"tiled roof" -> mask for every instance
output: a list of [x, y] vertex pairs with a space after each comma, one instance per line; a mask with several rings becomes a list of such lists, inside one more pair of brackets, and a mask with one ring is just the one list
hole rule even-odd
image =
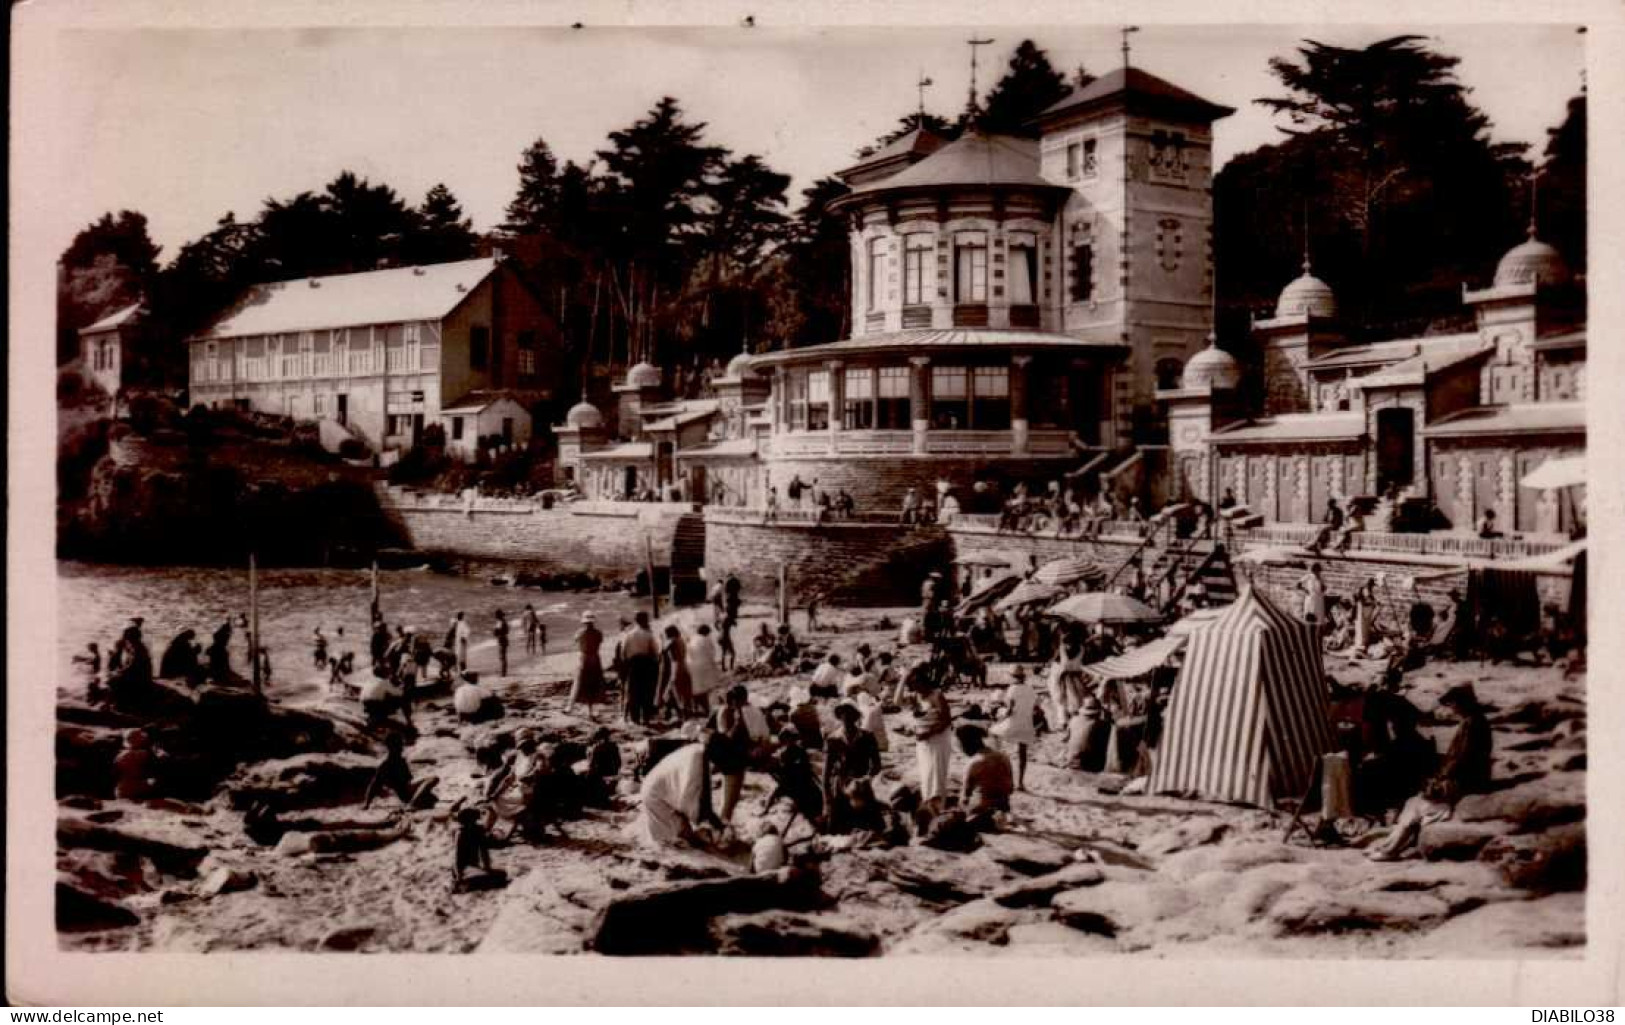
[[79, 334], [83, 335], [115, 329], [132, 320], [138, 313], [142, 312], [142, 304], [138, 302], [122, 308], [79, 330]]
[[1423, 342], [1419, 354], [1398, 361], [1367, 377], [1356, 380], [1357, 385], [1363, 388], [1390, 386], [1421, 385], [1427, 377], [1460, 364], [1493, 353], [1495, 346], [1474, 333]]
[[655, 432], [672, 430], [689, 423], [712, 416], [718, 412], [719, 404], [713, 400], [699, 400], [680, 404], [679, 408], [670, 412], [670, 414], [644, 424], [644, 431]]
[[1575, 402], [1506, 405], [1474, 408], [1451, 414], [1424, 428], [1423, 434], [1430, 437], [1463, 437], [1487, 435], [1533, 433], [1569, 433], [1584, 432], [1586, 424], [1584, 403]]
[[755, 440], [744, 438], [729, 439], [683, 449], [675, 453], [678, 459], [693, 457], [744, 457], [753, 456], [758, 452]]
[[1312, 370], [1367, 365], [1375, 363], [1394, 362], [1414, 356], [1421, 352], [1424, 344], [1422, 339], [1399, 339], [1372, 343], [1340, 347], [1307, 362], [1307, 367]]
[[1284, 414], [1252, 420], [1214, 432], [1210, 437], [1215, 444], [1337, 441], [1356, 440], [1365, 433], [1365, 416], [1360, 413], [1332, 413], [1306, 413]]
[[442, 414], [459, 413], [479, 413], [500, 401], [507, 400], [524, 405], [514, 394], [506, 391], [496, 391], [476, 390], [467, 393], [452, 404], [442, 408]]
[[1039, 174], [1038, 145], [1036, 141], [1012, 136], [970, 132], [898, 174], [860, 186], [831, 206], [842, 205], [858, 197], [890, 190], [950, 186], [1019, 186], [1050, 190], [1062, 189]]
[[1232, 108], [1210, 102], [1139, 68], [1116, 69], [1080, 89], [1075, 89], [1067, 96], [1045, 110], [1039, 117], [1046, 118], [1077, 108], [1089, 106], [1122, 96], [1147, 100], [1159, 105], [1184, 109], [1211, 121], [1234, 112]]
[[625, 460], [630, 459], [648, 459], [653, 457], [654, 446], [652, 442], [627, 442], [602, 450], [584, 453], [582, 458], [587, 459]]
[[493, 258], [275, 282], [253, 286], [229, 311], [196, 338], [223, 338], [390, 323], [440, 320], [453, 311], [498, 265]]
[[921, 156], [932, 153], [944, 146], [948, 142], [943, 137], [927, 129], [916, 128], [838, 173], [842, 176], [852, 175], [885, 163], [917, 154]]
[[1122, 343], [1089, 341], [1058, 333], [1010, 329], [979, 329], [963, 328], [941, 329], [923, 328], [863, 336], [820, 345], [757, 354], [753, 361], [758, 368], [827, 355], [862, 352], [874, 352], [1005, 347], [1018, 349], [1047, 348], [1090, 350], [1123, 348]]

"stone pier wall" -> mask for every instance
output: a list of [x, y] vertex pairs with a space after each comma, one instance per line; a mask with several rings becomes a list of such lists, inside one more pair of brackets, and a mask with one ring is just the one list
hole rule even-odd
[[652, 546], [656, 566], [669, 566], [674, 533], [679, 517], [692, 509], [682, 504], [578, 503], [546, 509], [531, 501], [479, 499], [470, 506], [457, 496], [415, 496], [393, 489], [379, 492], [385, 507], [402, 524], [414, 548], [423, 552], [457, 557], [529, 565], [557, 570], [582, 570], [602, 575], [633, 575], [646, 565], [646, 537]]
[[793, 603], [800, 604], [813, 590], [836, 589], [826, 601], [845, 605], [890, 606], [916, 603], [925, 577], [932, 569], [944, 569], [950, 554], [946, 536], [941, 530], [919, 530], [882, 522], [843, 521], [818, 525], [803, 520], [763, 524], [759, 513], [712, 508], [706, 512], [706, 564], [708, 575], [715, 580], [731, 573], [739, 577], [749, 595], [771, 598], [776, 592], [780, 564], [786, 568]]

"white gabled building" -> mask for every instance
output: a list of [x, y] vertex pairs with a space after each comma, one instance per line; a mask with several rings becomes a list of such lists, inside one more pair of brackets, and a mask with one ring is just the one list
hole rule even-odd
[[380, 449], [410, 448], [428, 424], [443, 423], [450, 441], [456, 426], [443, 413], [472, 394], [502, 391], [520, 412], [503, 414], [523, 423], [522, 436], [529, 438], [532, 408], [553, 398], [559, 383], [559, 329], [529, 288], [497, 257], [294, 280], [255, 285], [207, 329], [188, 339], [190, 402], [212, 407], [234, 406], [309, 420], [331, 420]]

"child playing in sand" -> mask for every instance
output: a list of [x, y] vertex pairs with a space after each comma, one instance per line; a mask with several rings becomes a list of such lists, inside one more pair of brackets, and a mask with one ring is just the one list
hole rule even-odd
[[480, 813], [477, 808], [465, 807], [457, 812], [457, 830], [455, 844], [454, 877], [453, 889], [460, 892], [464, 885], [464, 872], [469, 869], [478, 869], [485, 875], [495, 875], [490, 856], [490, 838], [480, 821]]

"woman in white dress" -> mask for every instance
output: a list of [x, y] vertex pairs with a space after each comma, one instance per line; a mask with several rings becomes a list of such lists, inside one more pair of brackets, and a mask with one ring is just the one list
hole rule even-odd
[[703, 714], [711, 702], [710, 695], [723, 689], [724, 683], [719, 662], [719, 653], [710, 625], [701, 624], [687, 647], [686, 660], [693, 696]]
[[994, 726], [992, 732], [1004, 746], [1015, 746], [1016, 756], [1015, 790], [1024, 790], [1024, 779], [1029, 747], [1037, 742], [1037, 736], [1034, 715], [1037, 699], [1036, 692], [1027, 680], [1025, 667], [1016, 664], [1013, 671], [1013, 678], [1005, 693], [1006, 712], [1004, 718]]
[[1062, 646], [1051, 666], [1049, 678], [1049, 692], [1056, 714], [1054, 721], [1058, 723], [1068, 722], [1081, 704], [1084, 690], [1083, 665], [1083, 646], [1070, 636]]

